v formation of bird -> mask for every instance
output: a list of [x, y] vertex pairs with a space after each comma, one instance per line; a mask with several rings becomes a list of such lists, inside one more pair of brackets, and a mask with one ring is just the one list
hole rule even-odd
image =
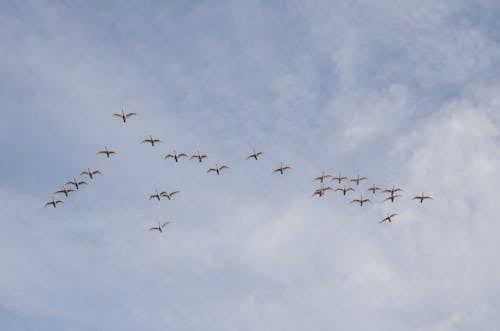
[[[343, 187], [332, 188], [331, 186], [325, 186], [326, 180], [339, 185], [345, 182], [355, 184], [356, 188], [359, 189], [360, 183], [368, 179], [359, 175], [353, 178], [349, 178], [340, 174], [333, 176], [322, 172], [321, 176], [314, 178], [313, 182], [319, 182], [321, 186], [313, 191], [312, 196], [323, 197], [328, 191], [341, 192], [344, 197], [350, 192], [357, 191], [352, 187], [347, 187], [344, 183]], [[379, 192], [386, 195], [382, 202], [389, 201], [393, 203], [403, 195], [397, 193], [404, 191], [394, 186], [389, 189], [383, 189], [377, 186], [373, 185], [366, 190], [374, 196]], [[68, 198], [70, 194], [81, 189], [82, 185], [87, 185], [86, 181], [74, 179], [65, 183], [61, 189], [52, 193]], [[171, 159], [176, 163], [180, 161], [184, 158], [197, 161], [201, 164], [207, 156], [199, 151], [189, 157], [186, 153], [179, 153], [174, 149], [172, 153], [165, 155], [163, 159]], [[149, 195], [149, 200], [155, 200], [160, 201], [164, 198], [170, 200], [181, 191], [176, 190], [171, 192], [155, 190], [155, 193]], [[220, 165], [216, 163], [214, 167], [209, 168], [206, 173], [220, 175], [230, 167], [226, 165]], [[102, 175], [101, 171], [89, 168], [81, 172], [80, 176], [87, 176], [89, 180], [94, 180], [97, 175]], [[112, 115], [125, 123], [133, 116], [138, 114], [133, 112], [127, 113], [123, 111]], [[372, 203], [371, 199], [360, 194], [360, 197], [350, 201], [351, 204], [358, 204], [362, 207], [368, 203]], [[270, 173], [284, 175], [287, 171], [293, 170], [291, 166], [281, 163], [279, 167], [274, 170]], [[174, 221], [168, 221], [149, 228], [150, 231], [157, 231], [162, 234], [166, 226]], [[162, 141], [150, 135], [150, 136], [140, 142], [149, 144], [153, 147]], [[104, 150], [98, 151], [97, 154], [101, 154], [109, 158], [118, 153], [105, 146]], [[426, 200], [433, 200], [431, 196], [422, 193], [419, 195], [415, 195], [412, 199], [422, 203]], [[264, 153], [260, 151], [254, 151], [246, 157], [247, 161], [251, 159], [257, 161]], [[52, 196], [51, 201], [47, 202], [44, 207], [51, 206], [55, 209], [58, 204], [63, 204], [63, 201], [56, 199]], [[391, 223], [398, 213], [390, 213], [378, 223]]]

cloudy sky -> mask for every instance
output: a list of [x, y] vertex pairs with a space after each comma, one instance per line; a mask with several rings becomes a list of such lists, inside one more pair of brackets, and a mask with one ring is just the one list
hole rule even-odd
[[[497, 330], [500, 323], [500, 272], [498, 185], [500, 181], [500, 8], [498, 1], [309, 1], [128, 1], [5, 1], [0, 2], [0, 105], [1, 109], [0, 234], [0, 323], [5, 330], [393, 330]], [[370, 178], [345, 197], [329, 191], [322, 199], [310, 197], [317, 185], [311, 180], [322, 172]], [[43, 207], [55, 191], [90, 167], [104, 173], [55, 207]], [[393, 205], [365, 190], [371, 184], [405, 189]], [[191, 154], [199, 150], [209, 156], [203, 163], [162, 159], [174, 150]], [[173, 200], [147, 200], [155, 190], [182, 191]], [[111, 115], [124, 109], [139, 115], [124, 124]], [[219, 177], [205, 172], [217, 163], [231, 167]], [[270, 174], [282, 162], [294, 168], [285, 176]], [[348, 203], [363, 193], [373, 202], [363, 207]], [[172, 220], [165, 233], [147, 231], [152, 225]], [[410, 198], [425, 191], [435, 199], [421, 204]], [[139, 143], [151, 134], [164, 142], [154, 147]], [[111, 159], [95, 154], [106, 146], [118, 152]], [[253, 149], [265, 152], [259, 161], [244, 159]], [[399, 213], [392, 223], [378, 224], [388, 213]]]

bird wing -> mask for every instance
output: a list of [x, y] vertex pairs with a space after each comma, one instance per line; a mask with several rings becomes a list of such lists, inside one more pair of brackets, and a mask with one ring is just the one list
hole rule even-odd
[[293, 169], [289, 166], [286, 166], [281, 169], [285, 170], [288, 170]]
[[59, 203], [63, 203], [64, 202], [60, 200], [57, 200], [56, 199], [55, 204]]
[[47, 202], [44, 206], [44, 208], [49, 205], [53, 205], [55, 203], [53, 202]]
[[207, 172], [207, 173], [211, 172], [215, 172], [218, 170], [214, 168], [210, 168]]
[[180, 153], [182, 154], [178, 154], [178, 158], [183, 157], [189, 157], [184, 153]]
[[69, 191], [62, 190], [60, 190], [53, 193], [54, 194], [60, 194], [61, 193], [66, 194], [66, 192], [70, 191], [68, 190]]
[[174, 158], [174, 155], [170, 154], [169, 154], [164, 157], [165, 159], [170, 158]]
[[176, 194], [180, 193], [180, 191], [175, 191], [173, 192], [172, 192], [168, 195], [172, 196]]
[[365, 180], [369, 178], [366, 177], [363, 177], [359, 178], [359, 180]]
[[103, 174], [98, 170], [92, 172], [93, 176], [95, 174]]
[[346, 191], [354, 191], [354, 189], [352, 188], [347, 188]]
[[114, 113], [113, 116], [121, 118], [124, 116], [121, 114]]
[[148, 230], [152, 231], [155, 230], [159, 230], [159, 228], [157, 227], [152, 227]]
[[82, 182], [78, 182], [78, 185], [86, 185], [88, 184], [84, 181], [80, 181]]
[[365, 200], [361, 200], [364, 202], [371, 202], [370, 199], [363, 199]]
[[256, 154], [250, 154], [249, 157], [248, 155], [246, 159], [255, 158], [256, 156]]
[[89, 175], [90, 177], [90, 173], [86, 171], [83, 172], [82, 171], [80, 175]]
[[158, 196], [158, 194], [152, 194], [154, 195], [150, 195], [149, 198], [150, 199], [157, 198]]
[[433, 198], [429, 196], [424, 196], [423, 199], [432, 199], [433, 201]]
[[218, 168], [220, 169], [218, 170], [227, 169], [230, 167], [224, 165]]
[[70, 182], [68, 182], [63, 185], [72, 185], [76, 186], [77, 184], [74, 182], [68, 181]]
[[133, 116], [138, 115], [134, 112], [130, 112], [132, 113], [128, 113], [124, 116], [127, 118], [131, 116]]
[[356, 202], [360, 203], [362, 201], [358, 199], [355, 199], [350, 202], [351, 203]]
[[281, 168], [277, 168], [279, 169], [275, 169], [272, 173], [280, 172], [281, 170]]

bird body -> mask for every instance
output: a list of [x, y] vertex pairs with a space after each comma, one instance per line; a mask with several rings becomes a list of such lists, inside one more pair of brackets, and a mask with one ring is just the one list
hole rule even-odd
[[387, 189], [382, 191], [385, 193], [388, 193], [392, 195], [396, 192], [403, 191], [403, 190], [399, 188], [395, 188], [393, 184], [393, 186], [392, 189]]
[[187, 155], [183, 153], [177, 154], [175, 150], [174, 150], [173, 154], [169, 154], [164, 157], [165, 159], [172, 158], [176, 161], [174, 162], [178, 162], [181, 157], [188, 157]]
[[93, 179], [96, 174], [101, 174], [101, 172], [97, 170], [92, 171], [89, 167], [87, 170], [88, 171], [84, 171], [79, 175], [85, 175], [89, 176], [90, 179]]
[[70, 192], [74, 192], [76, 190], [66, 188], [62, 188], [64, 189], [55, 192], [52, 194], [64, 194], [67, 198]]
[[189, 158], [191, 159], [196, 158], [201, 163], [203, 159], [207, 157], [207, 155], [202, 154], [201, 155], [199, 151], [196, 152], [198, 153], [193, 155]]
[[207, 173], [214, 172], [218, 175], [220, 175], [220, 172], [224, 169], [228, 169], [229, 167], [224, 165], [219, 167], [216, 163], [216, 166], [214, 168], [210, 168], [207, 172]]
[[322, 174], [322, 175], [315, 178], [314, 179], [313, 181], [320, 181], [318, 182], [323, 183], [326, 178], [330, 178], [333, 176], [324, 173], [323, 171]]
[[420, 196], [416, 196], [412, 199], [416, 199], [420, 201], [420, 203], [423, 203], [424, 200], [427, 199], [433, 200], [433, 198], [429, 196], [424, 194], [423, 192]]
[[168, 198], [168, 200], [172, 200], [170, 199], [176, 194], [180, 193], [180, 191], [176, 191], [169, 193], [165, 192], [161, 192], [160, 194], [163, 198], [164, 197]]
[[332, 188], [328, 186], [329, 187], [325, 187], [321, 186], [320, 188], [315, 190], [312, 196], [318, 195], [318, 197], [322, 197], [327, 191], [332, 190]]
[[338, 182], [340, 185], [343, 180], [348, 180], [348, 177], [343, 176], [340, 174], [336, 177], [332, 177], [332, 181], [338, 181]]
[[141, 143], [149, 143], [153, 146], [156, 144], [154, 143], [159, 143], [162, 141], [158, 139], [153, 138], [151, 135], [150, 135], [148, 139], [144, 139]]
[[115, 117], [117, 117], [122, 119], [123, 123], [126, 123], [128, 118], [132, 116], [138, 115], [137, 114], [132, 112], [130, 113], [125, 113], [123, 109], [120, 115], [116, 113], [112, 115]]
[[164, 194], [167, 194], [168, 193], [164, 191], [160, 192], [159, 193], [156, 189], [156, 193], [149, 196], [149, 200], [153, 199], [157, 199], [159, 202], [163, 196], [164, 198]]
[[105, 149], [101, 151], [97, 152], [97, 154], [104, 154], [109, 158], [111, 154], [116, 154], [116, 152], [111, 150], [108, 150], [106, 146], [105, 145]]
[[353, 203], [355, 202], [360, 204], [360, 206], [364, 206], [362, 205], [367, 202], [371, 202], [370, 199], [363, 199], [363, 196], [361, 196], [360, 199], [355, 199], [350, 202]]
[[284, 171], [293, 169], [289, 166], [284, 166], [282, 162], [281, 165], [281, 166], [273, 171], [272, 173], [277, 173], [279, 172], [282, 176], [284, 173]]
[[366, 177], [361, 177], [360, 178], [359, 173], [356, 178], [350, 179], [351, 182], [355, 182], [357, 186], [358, 184], [359, 186], [360, 181], [365, 180], [368, 178]]
[[73, 181], [69, 181], [64, 185], [73, 185], [78, 191], [80, 186], [81, 185], [86, 185], [88, 184], [84, 181], [77, 181], [75, 178]]
[[52, 201], [46, 203], [44, 207], [48, 207], [46, 206], [51, 205], [55, 208], [56, 208], [56, 205], [60, 203], [63, 203], [63, 201], [59, 200], [54, 200], [56, 199], [52, 198]]
[[248, 160], [248, 159], [252, 158], [256, 160], [258, 160], [258, 157], [264, 154], [262, 153], [264, 152], [255, 152], [255, 151], [254, 149], [252, 154], [248, 155], [246, 159]]
[[393, 203], [396, 198], [401, 197], [401, 195], [397, 195], [391, 194], [390, 196], [383, 200], [385, 201], [389, 200]]
[[148, 230], [153, 231], [160, 231], [158, 232], [162, 233], [164, 228], [169, 224], [173, 223], [173, 221], [169, 221], [167, 222], [161, 223], [163, 224], [158, 223], [158, 226], [154, 227], [152, 227]]
[[372, 187], [368, 188], [368, 191], [371, 191], [374, 195], [376, 192], [377, 191], [381, 191], [381, 188], [377, 187], [374, 185]]
[[394, 213], [390, 215], [388, 215], [378, 223], [382, 223], [386, 221], [391, 222], [392, 222], [392, 218], [396, 216], [397, 215], [399, 214]]
[[348, 188], [347, 189], [345, 185], [343, 188], [337, 188], [336, 187], [335, 192], [337, 191], [341, 191], [343, 193], [344, 197], [348, 191], [354, 191], [354, 189], [350, 187]]

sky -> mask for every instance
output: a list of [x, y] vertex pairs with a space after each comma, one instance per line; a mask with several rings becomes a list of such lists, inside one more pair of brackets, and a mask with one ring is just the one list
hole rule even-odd
[[[0, 204], [1, 208], [0, 255], [0, 324], [3, 330], [366, 330], [497, 330], [500, 323], [499, 176], [500, 156], [500, 4], [496, 1], [261, 1], [7, 1], [0, 1], [0, 108], [3, 116], [0, 122]], [[318, 186], [312, 179], [322, 173], [369, 177], [345, 197], [333, 191], [320, 198], [311, 195]], [[103, 173], [66, 199], [56, 208], [44, 207], [58, 189], [90, 167]], [[371, 185], [402, 188], [402, 196], [391, 205], [380, 192], [374, 195], [366, 190]], [[199, 151], [209, 156], [201, 163], [189, 159], [175, 163], [163, 157], [174, 150], [191, 155]], [[181, 191], [171, 200], [147, 200], [156, 191]], [[111, 115], [122, 111], [138, 113], [125, 124]], [[206, 172], [216, 164], [231, 167], [218, 176]], [[152, 225], [172, 220], [163, 233], [148, 230]], [[271, 174], [281, 163], [293, 167], [286, 175]], [[362, 207], [349, 202], [362, 194], [372, 201]], [[435, 198], [421, 204], [411, 198], [423, 192]], [[95, 154], [106, 146], [118, 153], [110, 158]], [[163, 141], [156, 146], [140, 143], [151, 135]], [[254, 149], [264, 153], [258, 161], [245, 159]], [[391, 223], [379, 223], [388, 213], [398, 213]]]

